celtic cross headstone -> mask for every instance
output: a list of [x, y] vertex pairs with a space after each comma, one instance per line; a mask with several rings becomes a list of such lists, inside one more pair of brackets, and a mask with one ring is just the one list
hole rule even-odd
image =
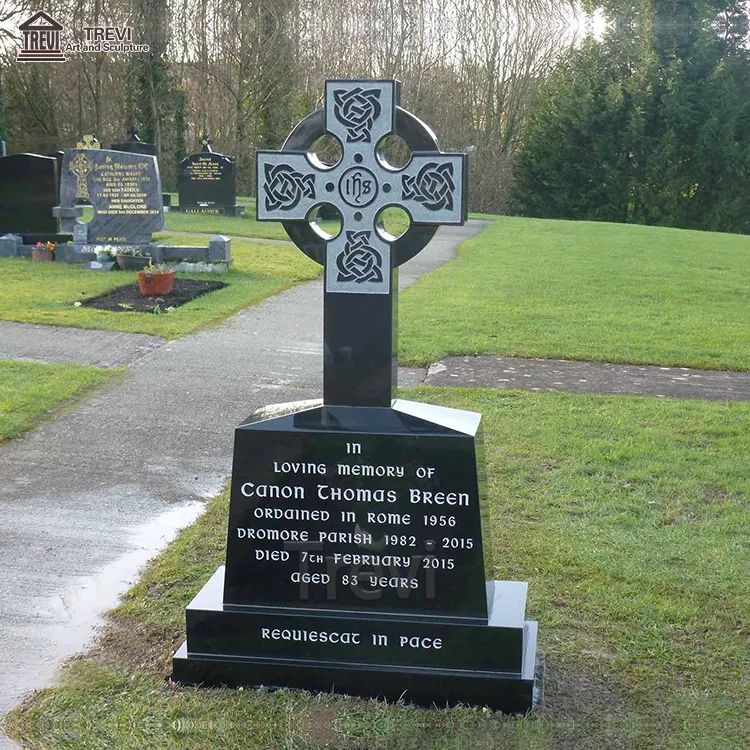
[[[392, 398], [395, 376], [394, 333], [398, 266], [421, 250], [441, 223], [460, 224], [466, 217], [466, 156], [441, 153], [429, 128], [398, 106], [398, 84], [393, 81], [328, 81], [325, 106], [297, 125], [280, 151], [258, 153], [258, 219], [280, 219], [301, 250], [325, 265], [324, 405], [289, 404], [258, 410], [235, 430], [226, 560], [186, 608], [187, 640], [173, 658], [174, 679], [184, 683], [281, 686], [402, 699], [428, 705], [473, 703], [518, 713], [532, 708], [536, 687], [536, 622], [525, 620], [526, 582], [486, 580], [492, 551], [482, 462], [480, 414]], [[377, 226], [378, 213], [389, 206], [404, 206], [413, 226], [396, 240]], [[322, 204], [336, 206], [344, 220], [336, 237], [320, 235], [310, 221], [311, 211]], [[410, 162], [399, 170], [379, 154], [383, 137], [399, 134], [413, 151]], [[308, 151], [326, 131], [339, 139], [344, 153], [338, 165], [324, 166]]]
[[[66, 149], [63, 156], [59, 206], [54, 209], [63, 230], [72, 232], [75, 245], [149, 245], [152, 241], [152, 234], [163, 229], [163, 214], [160, 178], [156, 156], [98, 148]], [[93, 209], [93, 218], [87, 223], [80, 221], [80, 201], [88, 201]]]
[[[423, 122], [399, 107], [400, 89], [397, 81], [331, 81], [326, 82], [325, 107], [299, 123], [280, 151], [259, 151], [257, 155], [257, 218], [261, 221], [281, 221], [302, 251], [325, 266], [324, 337], [324, 402], [334, 404], [388, 406], [394, 395], [395, 305], [398, 288], [397, 267], [423, 249], [441, 224], [464, 224], [467, 214], [467, 155], [440, 152], [435, 136]], [[313, 210], [323, 204], [335, 206], [342, 218], [341, 232], [330, 238], [316, 232], [311, 222]], [[412, 225], [398, 240], [385, 232], [377, 219], [383, 210], [395, 205], [408, 212]], [[339, 140], [344, 154], [337, 165], [323, 165], [309, 150], [318, 138], [327, 133]], [[401, 169], [389, 164], [380, 145], [388, 135], [399, 135], [413, 151], [409, 163]]]

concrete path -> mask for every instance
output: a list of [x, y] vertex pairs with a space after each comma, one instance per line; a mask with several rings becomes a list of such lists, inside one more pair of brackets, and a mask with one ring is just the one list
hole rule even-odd
[[556, 392], [641, 395], [693, 399], [730, 400], [750, 400], [750, 373], [700, 370], [690, 368], [645, 366], [558, 360], [545, 360], [504, 357], [451, 357], [434, 364], [430, 367], [424, 382], [430, 385], [493, 388]]
[[[48, 683], [61, 659], [85, 646], [98, 613], [109, 608], [134, 575], [138, 564], [164, 544], [179, 525], [192, 521], [201, 502], [215, 494], [229, 477], [234, 427], [257, 407], [273, 403], [320, 397], [322, 389], [322, 284], [320, 280], [293, 288], [236, 315], [217, 327], [153, 348], [129, 365], [127, 376], [106, 384], [23, 437], [0, 447], [0, 632], [0, 716], [14, 706], [25, 692]], [[483, 229], [483, 222], [470, 222], [467, 226], [442, 230], [428, 248], [401, 270], [402, 287], [452, 257], [459, 242]], [[4, 344], [14, 357], [51, 358], [51, 343], [17, 329], [15, 344]], [[120, 335], [76, 330], [79, 357], [90, 363], [105, 346], [104, 338], [116, 342]]]
[[109, 368], [121, 367], [164, 344], [164, 339], [149, 335], [37, 325], [0, 321], [0, 359], [28, 360], [44, 363], [74, 363]]

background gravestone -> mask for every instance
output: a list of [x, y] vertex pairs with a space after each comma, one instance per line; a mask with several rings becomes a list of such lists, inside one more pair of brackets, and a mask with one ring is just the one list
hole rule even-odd
[[[152, 156], [99, 149], [66, 149], [64, 158], [59, 215], [64, 228], [74, 232], [76, 244], [149, 244], [152, 239], [151, 234], [163, 230], [163, 218], [161, 184], [156, 158]], [[88, 201], [94, 209], [94, 217], [88, 224], [76, 219], [76, 206], [79, 201]]]
[[55, 205], [58, 206], [60, 199], [60, 183], [63, 169], [64, 151], [59, 150], [44, 154], [45, 156], [54, 158], [57, 162], [57, 201]]
[[64, 155], [64, 151], [60, 150], [55, 151], [44, 154], [44, 156], [50, 157], [56, 159], [57, 163], [58, 197], [59, 195], [59, 185], [62, 173], [62, 166]]
[[178, 179], [179, 205], [171, 209], [185, 213], [201, 213], [233, 216], [241, 214], [244, 209], [236, 204], [236, 174], [234, 157], [212, 152], [210, 139], [202, 134], [201, 139], [202, 148], [200, 152], [189, 156], [178, 164]]
[[[123, 142], [117, 143], [111, 146], [112, 150], [149, 155], [157, 157], [157, 153], [156, 144], [143, 141], [140, 137], [136, 129], [132, 129], [129, 134], [128, 140]], [[171, 206], [171, 195], [168, 193], [162, 193], [162, 203], [165, 208]]]
[[0, 158], [0, 234], [11, 233], [21, 235], [25, 245], [34, 245], [38, 242], [64, 242], [71, 239], [70, 234], [61, 234], [58, 229], [58, 222], [53, 213], [53, 209], [58, 203], [58, 163], [55, 157], [32, 154], [16, 154]]
[[136, 153], [154, 156], [157, 156], [156, 148], [156, 144], [143, 141], [138, 134], [137, 130], [134, 129], [129, 132], [128, 140], [120, 143], [112, 144], [111, 149], [131, 153]]
[[[474, 703], [517, 713], [531, 709], [539, 686], [536, 676], [536, 622], [525, 621], [526, 582], [485, 580], [491, 556], [481, 444], [481, 414], [394, 399], [396, 381], [395, 336], [399, 265], [420, 251], [441, 224], [462, 224], [466, 218], [466, 155], [441, 153], [429, 128], [398, 106], [399, 89], [396, 81], [327, 81], [325, 107], [302, 121], [287, 139], [283, 151], [258, 153], [257, 213], [260, 220], [280, 220], [304, 252], [325, 265], [323, 406], [293, 405], [261, 410], [236, 429], [226, 560], [186, 609], [187, 640], [173, 658], [174, 679], [188, 683], [281, 686], [401, 699], [431, 705]], [[320, 237], [304, 219], [322, 202], [337, 207], [344, 224], [337, 237]], [[402, 136], [414, 154], [403, 170], [384, 165], [376, 144], [391, 132]], [[403, 206], [415, 225], [396, 241], [378, 230], [377, 215], [387, 205]], [[343, 143], [344, 157], [334, 169], [323, 169], [306, 152], [327, 131]]]

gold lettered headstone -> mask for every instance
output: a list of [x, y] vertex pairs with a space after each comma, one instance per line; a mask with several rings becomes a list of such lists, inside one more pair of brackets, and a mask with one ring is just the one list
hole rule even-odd
[[89, 134], [83, 136], [81, 141], [77, 142], [76, 148], [81, 149], [101, 149], [101, 142], [93, 135]]

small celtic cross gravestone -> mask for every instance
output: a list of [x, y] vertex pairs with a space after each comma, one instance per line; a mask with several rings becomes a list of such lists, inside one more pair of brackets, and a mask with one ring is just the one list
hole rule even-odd
[[[324, 400], [327, 404], [389, 406], [396, 385], [395, 334], [398, 282], [397, 267], [421, 251], [441, 224], [464, 224], [467, 214], [467, 155], [440, 152], [435, 136], [423, 122], [399, 107], [399, 82], [335, 80], [326, 82], [325, 106], [304, 119], [290, 135], [280, 151], [258, 151], [257, 219], [263, 221], [280, 220], [301, 250], [325, 266], [324, 325]], [[316, 140], [326, 133], [338, 138], [344, 154], [337, 165], [324, 166], [310, 150]], [[399, 135], [413, 152], [410, 161], [401, 169], [388, 164], [380, 145], [388, 135]], [[400, 207], [409, 214], [411, 225], [404, 235], [394, 239], [380, 225], [380, 212], [389, 207]], [[342, 216], [341, 231], [334, 237], [325, 236], [313, 226], [316, 209], [325, 204], [334, 206]]]
[[199, 135], [199, 142], [201, 147], [201, 151], [211, 153], [212, 151], [213, 140], [205, 131], [201, 131]]
[[82, 140], [76, 143], [76, 149], [100, 149], [101, 145], [100, 141], [94, 135], [89, 134], [82, 136]]

